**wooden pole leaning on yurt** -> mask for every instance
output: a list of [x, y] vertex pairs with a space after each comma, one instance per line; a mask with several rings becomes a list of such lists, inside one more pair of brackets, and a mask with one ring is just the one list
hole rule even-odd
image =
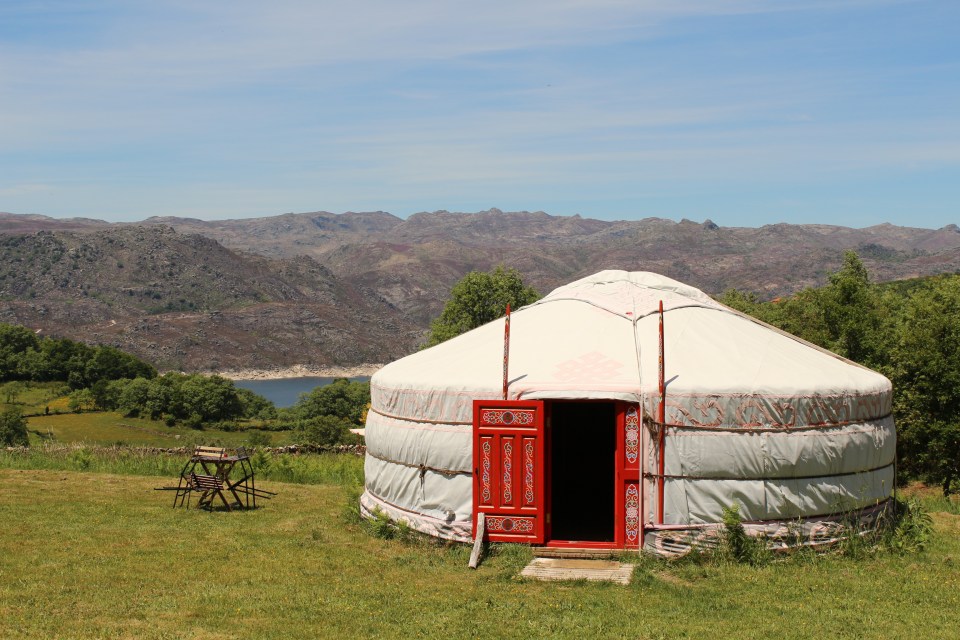
[[664, 324], [663, 300], [659, 304], [659, 356], [658, 360], [659, 376], [659, 402], [658, 415], [659, 431], [658, 478], [657, 482], [658, 494], [658, 524], [664, 524], [664, 513], [665, 453], [665, 397], [666, 393], [665, 376]]
[[510, 306], [508, 302], [506, 308], [504, 341], [503, 364], [503, 388], [502, 392], [503, 396], [503, 400], [507, 400], [508, 392], [508, 376], [509, 354], [510, 324]]

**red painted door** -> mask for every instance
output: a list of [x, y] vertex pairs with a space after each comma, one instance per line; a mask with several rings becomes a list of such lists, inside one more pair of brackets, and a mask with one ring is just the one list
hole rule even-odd
[[[540, 544], [544, 542], [544, 403], [540, 401], [476, 400], [474, 404], [474, 444], [473, 448], [474, 474], [473, 513], [486, 513], [486, 530], [490, 540]], [[476, 516], [474, 522], [474, 536], [476, 532]]]

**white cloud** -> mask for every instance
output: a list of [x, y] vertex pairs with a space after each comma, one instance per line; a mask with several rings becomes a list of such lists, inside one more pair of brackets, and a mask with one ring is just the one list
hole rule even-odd
[[55, 186], [44, 184], [17, 184], [8, 186], [0, 185], [0, 197], [15, 197], [28, 196], [32, 195], [50, 193], [56, 190]]
[[[91, 14], [80, 23], [95, 34], [78, 45], [11, 41], [1, 45], [6, 64], [0, 79], [28, 82], [32, 79], [80, 83], [92, 89], [122, 82], [141, 87], [158, 81], [172, 87], [193, 87], [200, 83], [242, 82], [285, 70], [371, 61], [419, 61], [455, 58], [487, 53], [632, 40], [658, 34], [671, 21], [683, 18], [806, 9], [819, 3], [801, 2], [768, 3], [757, 0], [676, 0], [672, 2], [603, 0], [450, 1], [440, 0], [326, 2], [288, 0], [268, 3], [243, 0], [214, 2], [166, 2], [138, 12], [125, 2], [48, 3], [21, 9], [6, 7], [8, 20], [25, 11], [35, 15], [68, 11], [80, 17]], [[834, 8], [852, 3], [834, 2]]]

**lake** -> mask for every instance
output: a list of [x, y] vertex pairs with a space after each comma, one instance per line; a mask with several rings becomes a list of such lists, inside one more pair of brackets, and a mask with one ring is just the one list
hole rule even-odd
[[[235, 387], [248, 389], [266, 398], [272, 402], [279, 408], [293, 406], [299, 398], [300, 394], [312, 391], [315, 387], [328, 385], [336, 379], [332, 377], [299, 377], [267, 380], [234, 380]], [[369, 381], [370, 377], [362, 376], [349, 379], [355, 381]]]

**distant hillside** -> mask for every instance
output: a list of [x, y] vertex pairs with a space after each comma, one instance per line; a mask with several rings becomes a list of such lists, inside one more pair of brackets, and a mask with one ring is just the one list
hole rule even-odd
[[258, 219], [209, 222], [171, 218], [147, 220], [146, 224], [168, 224], [181, 231], [207, 235], [230, 247], [275, 257], [309, 254], [344, 282], [376, 291], [422, 326], [438, 314], [451, 286], [470, 269], [488, 270], [500, 263], [517, 268], [531, 284], [544, 293], [569, 281], [609, 268], [656, 271], [716, 294], [734, 286], [774, 297], [824, 283], [826, 275], [840, 266], [844, 250], [858, 250], [875, 280], [893, 280], [960, 269], [960, 229], [953, 225], [936, 230], [908, 228], [885, 224], [859, 230], [838, 226], [773, 224], [758, 228], [726, 228], [712, 224], [650, 218], [638, 221], [604, 221], [527, 212], [509, 213], [495, 209], [473, 214], [439, 212], [414, 214], [405, 221], [384, 212], [333, 214], [327, 212], [284, 215]]
[[373, 291], [345, 285], [310, 257], [276, 260], [230, 251], [212, 239], [194, 234], [179, 234], [169, 227], [101, 226], [95, 233], [49, 231], [0, 237], [0, 319], [59, 335], [124, 348], [162, 367], [195, 370], [247, 367], [264, 368], [308, 362], [315, 365], [354, 364], [401, 356], [413, 348], [421, 332]]
[[[388, 361], [413, 349], [431, 319], [439, 313], [452, 285], [468, 271], [503, 265], [516, 268], [543, 294], [567, 282], [607, 268], [657, 271], [717, 295], [732, 286], [771, 298], [825, 283], [826, 275], [840, 266], [844, 250], [857, 250], [876, 282], [960, 271], [960, 230], [955, 224], [936, 230], [880, 225], [863, 229], [824, 225], [771, 224], [760, 228], [726, 228], [715, 224], [649, 218], [637, 221], [606, 221], [495, 209], [471, 214], [441, 211], [415, 214], [404, 220], [384, 212], [287, 214], [263, 218], [213, 221], [168, 217], [118, 225], [89, 219], [56, 220], [42, 216], [0, 215], [0, 234], [32, 234], [3, 250], [3, 269], [32, 254], [37, 273], [16, 286], [0, 279], [5, 305], [0, 320], [16, 315], [38, 322], [40, 300], [57, 319], [49, 327], [70, 326], [76, 314], [97, 315], [99, 325], [84, 325], [100, 339], [127, 340], [126, 347], [160, 365], [181, 362], [186, 368], [261, 367], [269, 364], [354, 364], [365, 361]], [[101, 324], [129, 322], [122, 331]], [[302, 335], [308, 348], [300, 349], [297, 337]]]

